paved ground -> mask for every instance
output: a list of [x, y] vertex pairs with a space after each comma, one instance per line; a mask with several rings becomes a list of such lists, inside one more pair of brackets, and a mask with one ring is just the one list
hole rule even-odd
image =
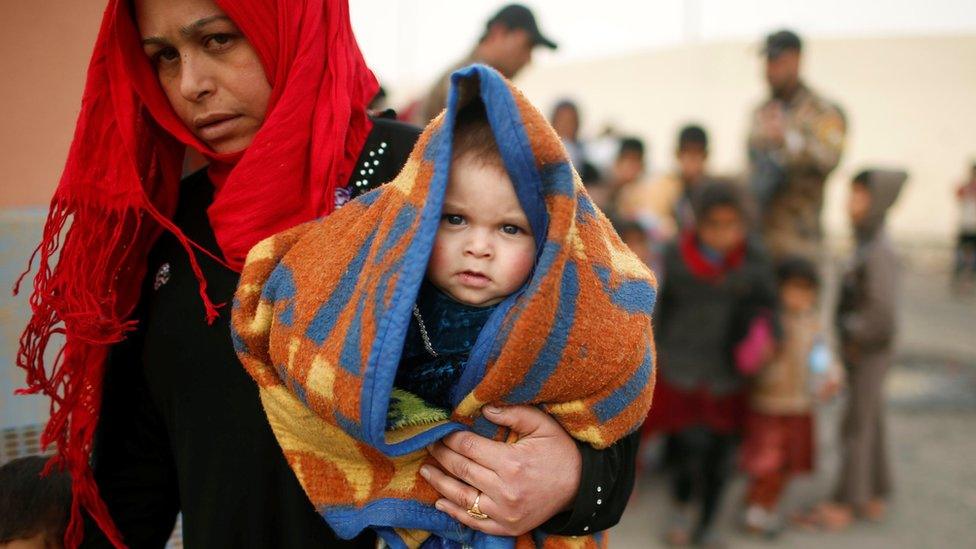
[[[903, 284], [903, 298], [898, 362], [888, 381], [891, 447], [897, 488], [889, 518], [882, 524], [859, 524], [844, 533], [816, 534], [790, 530], [772, 543], [743, 536], [736, 528], [744, 484], [739, 478], [727, 496], [723, 522], [731, 547], [850, 548], [939, 548], [976, 547], [976, 361], [976, 296], [952, 296], [948, 289], [944, 254], [919, 255], [907, 266]], [[659, 547], [667, 510], [664, 481], [659, 475], [649, 474], [642, 478], [624, 520], [611, 532], [612, 546], [622, 548]], [[820, 412], [821, 465], [819, 474], [797, 483], [786, 496], [786, 509], [802, 507], [829, 492], [837, 455], [835, 428], [842, 404], [838, 401]]]

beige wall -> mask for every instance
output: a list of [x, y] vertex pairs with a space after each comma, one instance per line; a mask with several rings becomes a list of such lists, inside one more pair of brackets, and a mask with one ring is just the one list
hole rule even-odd
[[[810, 84], [843, 105], [851, 124], [847, 151], [830, 184], [826, 217], [828, 231], [843, 233], [846, 229], [842, 209], [847, 187], [841, 183], [865, 164], [903, 165], [913, 176], [892, 217], [893, 230], [898, 238], [929, 242], [946, 240], [955, 230], [956, 213], [952, 190], [976, 156], [976, 36], [809, 40], [805, 55], [805, 74]], [[535, 103], [547, 109], [559, 98], [568, 95], [582, 102], [587, 129], [594, 132], [607, 122], [650, 140], [655, 169], [669, 168], [676, 130], [687, 121], [701, 121], [710, 131], [713, 142], [713, 167], [722, 172], [740, 172], [745, 164], [744, 142], [750, 109], [765, 95], [761, 62], [752, 43], [711, 43], [598, 61], [528, 69], [518, 82]]]
[[32, 206], [46, 204], [50, 198], [62, 169], [79, 109], [85, 74], [104, 5], [102, 1], [82, 0], [0, 0], [0, 81], [0, 185], [0, 208]]

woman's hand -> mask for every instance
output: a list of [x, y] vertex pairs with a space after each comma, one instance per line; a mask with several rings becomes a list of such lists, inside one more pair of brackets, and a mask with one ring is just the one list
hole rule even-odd
[[[514, 406], [502, 408], [487, 406], [483, 409], [485, 418], [498, 425], [510, 428], [519, 438], [513, 443], [495, 441], [467, 431], [453, 433], [431, 447], [430, 451], [443, 470], [427, 465], [420, 472], [443, 497], [436, 504], [437, 508], [469, 527], [492, 535], [517, 536], [532, 530], [571, 505], [578, 491], [581, 472], [581, 457], [574, 441], [551, 416], [533, 406]], [[466, 514], [480, 493], [479, 509], [490, 518], [479, 519]]]

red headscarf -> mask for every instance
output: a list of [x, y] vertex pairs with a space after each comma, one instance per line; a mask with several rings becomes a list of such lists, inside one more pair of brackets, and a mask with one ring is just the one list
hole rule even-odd
[[[239, 271], [249, 249], [263, 238], [333, 211], [335, 187], [347, 181], [371, 128], [365, 107], [379, 87], [368, 69], [351, 30], [347, 0], [215, 0], [255, 48], [273, 90], [264, 123], [245, 152], [219, 156], [194, 137], [173, 111], [142, 48], [128, 0], [110, 0], [95, 44], [74, 139], [35, 258], [39, 255], [39, 267], [30, 301], [33, 315], [22, 337], [16, 363], [27, 371], [27, 393], [44, 393], [52, 399], [50, 420], [42, 436], [43, 446], [55, 441], [58, 453], [49, 465], [65, 467], [72, 474], [74, 501], [65, 543], [73, 548], [81, 539], [80, 507], [85, 507], [117, 547], [123, 544], [93, 481], [88, 459], [100, 407], [104, 363], [109, 347], [124, 338], [135, 322], [128, 319], [136, 305], [150, 247], [163, 229], [172, 232], [187, 248], [209, 322], [218, 314], [206, 294], [206, 284], [191, 248], [199, 248], [170, 221], [177, 202], [184, 147], [193, 147], [211, 160], [210, 176], [217, 190], [208, 214], [226, 266]], [[46, 348], [53, 335], [65, 340], [50, 369], [45, 369]]]

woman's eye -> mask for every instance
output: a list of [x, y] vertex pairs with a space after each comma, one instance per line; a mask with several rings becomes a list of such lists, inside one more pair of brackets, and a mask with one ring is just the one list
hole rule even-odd
[[158, 51], [153, 57], [154, 62], [157, 64], [166, 63], [174, 61], [178, 59], [179, 55], [178, 51], [174, 48], [170, 47], [166, 47]]
[[523, 230], [517, 226], [513, 225], [505, 225], [502, 227], [502, 231], [510, 235], [515, 235], [520, 233]]
[[222, 33], [206, 36], [205, 42], [205, 46], [209, 48], [219, 50], [224, 49], [230, 45], [233, 39], [233, 35]]
[[449, 224], [454, 225], [459, 225], [463, 224], [464, 220], [462, 216], [454, 214], [446, 214], [441, 218]]

